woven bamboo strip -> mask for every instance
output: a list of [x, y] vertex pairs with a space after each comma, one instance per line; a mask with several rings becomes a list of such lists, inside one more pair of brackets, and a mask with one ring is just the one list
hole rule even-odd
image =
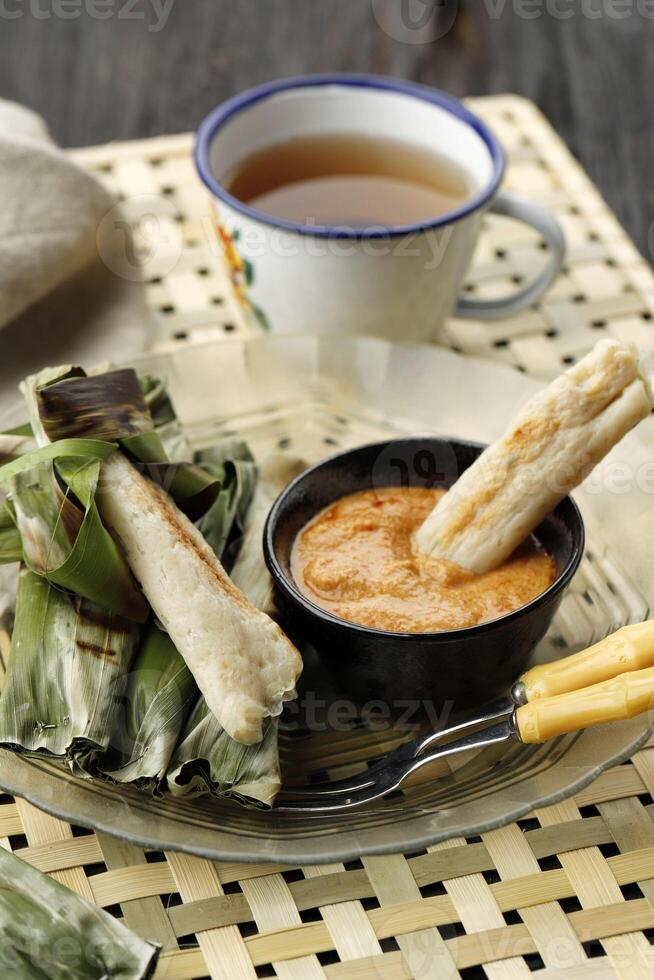
[[251, 912], [249, 904], [244, 894], [237, 893], [213, 897], [205, 900], [194, 901], [171, 907], [168, 911], [169, 920], [176, 936], [184, 936], [194, 933], [198, 934], [208, 930], [247, 921], [251, 918]]
[[647, 792], [644, 782], [632, 765], [623, 765], [602, 773], [595, 781], [577, 793], [575, 798], [579, 806], [586, 806], [600, 802], [606, 799], [615, 799], [637, 795]]
[[[324, 972], [329, 980], [413, 980], [415, 975], [411, 973], [402, 954], [395, 951], [384, 955], [379, 955], [327, 966]], [[420, 975], [415, 980], [422, 980], [422, 976]]]
[[[421, 980], [448, 980], [459, 975], [454, 962], [445, 942], [436, 928], [431, 928], [395, 937], [405, 958], [408, 969]], [[404, 902], [421, 901], [421, 894], [408, 862], [403, 855], [390, 855], [381, 857], [368, 857], [363, 859], [364, 867], [375, 894], [382, 907], [400, 901]]]
[[170, 863], [161, 863], [157, 864], [139, 864], [127, 867], [114, 869], [94, 876], [91, 882], [94, 900], [101, 908], [116, 904], [119, 895], [123, 901], [131, 901], [177, 891], [175, 878]]
[[521, 957], [538, 952], [537, 944], [526, 924], [516, 924], [474, 932], [447, 941], [459, 969], [467, 969], [516, 957]]
[[[643, 848], [654, 844], [654, 825], [649, 813], [637, 797], [633, 797], [625, 800], [607, 802], [603, 804], [598, 804], [598, 808], [620, 851], [625, 852]], [[654, 881], [643, 878], [635, 882], [645, 898], [654, 906]]]
[[[131, 900], [121, 900], [120, 904], [125, 924], [139, 935], [160, 946], [165, 950], [177, 948], [175, 932], [167, 915], [160, 897], [155, 896]], [[97, 834], [97, 846], [102, 860], [109, 871], [141, 864], [147, 867], [145, 852], [131, 844], [102, 834]]]
[[[378, 940], [362, 906], [359, 901], [349, 901], [331, 905], [321, 905], [321, 915], [333, 940], [333, 946], [342, 961], [352, 960], [367, 956], [375, 957], [382, 952]], [[308, 866], [303, 870], [307, 878], [318, 878], [344, 869], [342, 864], [334, 865]]]
[[23, 833], [23, 826], [16, 803], [6, 803], [0, 809], [0, 836], [5, 837], [12, 835], [18, 835]]
[[306, 878], [291, 883], [290, 887], [295, 903], [300, 910], [314, 908], [324, 904], [329, 905], [348, 900], [360, 900], [370, 898], [375, 894], [368, 875], [365, 870], [356, 870], [327, 873], [319, 877]]
[[[274, 929], [301, 925], [302, 921], [287, 884], [280, 873], [262, 877], [254, 878], [241, 882], [241, 888], [251, 910], [257, 927], [261, 932]], [[289, 962], [272, 962], [277, 976], [283, 980], [324, 980], [325, 974], [316, 956], [305, 956]]]
[[645, 788], [644, 792], [648, 792], [650, 796], [654, 795], [654, 747], [646, 747], [633, 758], [633, 767], [636, 771], [641, 779]]
[[164, 952], [161, 956], [154, 976], [155, 980], [193, 980], [197, 977], [206, 975], [206, 965], [202, 949], [197, 949], [176, 950], [169, 952]]
[[[465, 969], [513, 956], [522, 956], [539, 951], [535, 939], [525, 923], [500, 928], [475, 932], [447, 942], [452, 945], [458, 968]], [[654, 911], [645, 899], [641, 899], [596, 909], [582, 910], [569, 913], [567, 918], [575, 940], [582, 943], [617, 935], [633, 929], [650, 929], [654, 918]], [[588, 971], [592, 972], [596, 957], [590, 960], [585, 957], [578, 962]], [[566, 970], [575, 965], [563, 962], [549, 968], [554, 971]]]
[[575, 850], [584, 847], [610, 843], [614, 838], [601, 817], [590, 816], [582, 821], [570, 821], [551, 827], [544, 827], [527, 831], [525, 836], [534, 855], [538, 859], [571, 850]]
[[[56, 844], [60, 842], [68, 842], [72, 840], [73, 834], [70, 825], [39, 810], [24, 800], [17, 798], [16, 803], [22, 824], [24, 833], [30, 846]], [[53, 870], [51, 874], [53, 878], [91, 902], [94, 900], [92, 888], [82, 867], [71, 867], [60, 870]]]
[[86, 835], [82, 837], [50, 842], [17, 849], [13, 852], [19, 857], [40, 870], [46, 872], [50, 872], [103, 862], [103, 855], [95, 835]]
[[371, 910], [368, 914], [372, 925], [378, 937], [383, 938], [406, 934], [434, 926], [453, 924], [460, 921], [457, 908], [449, 893], [432, 897], [424, 898], [419, 902], [415, 901], [395, 904]]
[[[207, 969], [213, 980], [232, 980], [236, 977], [248, 980], [256, 975], [238, 928], [232, 925], [210, 930], [198, 936], [198, 944], [204, 956]], [[206, 898], [223, 893], [216, 868], [211, 862], [181, 854], [167, 853], [167, 862], [175, 881], [175, 888], [185, 901]]]
[[[418, 886], [422, 886], [461, 875], [493, 870], [494, 863], [485, 843], [474, 843], [407, 859]], [[572, 821], [549, 828], [539, 828], [527, 831], [525, 837], [534, 856], [538, 859], [566, 851], [588, 846], [610, 843], [613, 839], [612, 834], [600, 817], [590, 817], [582, 821]]]
[[[352, 900], [374, 897], [374, 890], [365, 871], [344, 871], [318, 879], [303, 879], [291, 882], [288, 887], [296, 907], [300, 911]], [[177, 934], [181, 935], [247, 920], [250, 907], [242, 894], [212, 897], [208, 899], [189, 903], [170, 910], [170, 917]], [[241, 879], [241, 887], [243, 882], [251, 879]], [[272, 871], [268, 865], [268, 875]], [[325, 880], [325, 887], [320, 887]]]
[[[577, 894], [564, 866], [561, 869], [547, 871], [491, 886], [497, 901], [503, 911], [524, 907], [546, 901], [570, 897]], [[619, 886], [635, 881], [639, 873], [645, 877], [654, 877], [654, 848], [647, 848], [625, 855], [620, 854], [605, 860]], [[592, 849], [587, 848], [571, 854], [583, 854]], [[559, 857], [563, 866], [563, 859], [567, 855], [562, 851]], [[545, 810], [538, 814], [544, 813], [549, 812]]]
[[[473, 903], [482, 897], [487, 903], [490, 895], [496, 904], [495, 920], [498, 921], [498, 913], [522, 909], [574, 896], [575, 892], [564, 868], [543, 872], [485, 886], [489, 892], [471, 890], [472, 899], [464, 892], [461, 902], [470, 906], [465, 912], [473, 915]], [[399, 903], [370, 910], [367, 914], [368, 920], [378, 939], [382, 939], [411, 933], [434, 926], [460, 922], [461, 911], [450, 894], [410, 902]], [[286, 929], [260, 935], [246, 940], [255, 964], [271, 961], [261, 958], [265, 950], [275, 952], [275, 958], [290, 958], [330, 949], [330, 935], [323, 923], [312, 923], [293, 930]], [[654, 852], [648, 848], [625, 855], [616, 855], [605, 860], [616, 884], [623, 885], [633, 882], [639, 877], [654, 877]], [[466, 883], [479, 877], [475, 875], [451, 880], [445, 884], [449, 893], [456, 881]], [[503, 922], [492, 928], [502, 928]], [[485, 918], [483, 925], [490, 925]]]
[[408, 859], [408, 863], [417, 885], [421, 887], [439, 881], [464, 875], [484, 872], [492, 869], [493, 863], [486, 846], [482, 843], [472, 843], [436, 851], [432, 850], [425, 854], [417, 857]]
[[304, 924], [300, 927], [285, 929], [250, 937], [245, 940], [248, 952], [255, 966], [326, 952], [333, 950], [335, 946], [329, 929], [324, 921]]
[[589, 976], [594, 980], [618, 980], [618, 976], [606, 957], [593, 959], [591, 968], [584, 966], [574, 966], [566, 969], [553, 971], [551, 970], [543, 970], [538, 972], [538, 980], [589, 980]]
[[[370, 924], [378, 938], [415, 933], [426, 927], [457, 921], [458, 909], [447, 896], [432, 898], [370, 910], [367, 914]], [[269, 956], [278, 951], [281, 958], [289, 958], [335, 948], [329, 930], [322, 924], [318, 926], [311, 924], [294, 929], [264, 933], [245, 942], [255, 962], [270, 962]], [[524, 875], [517, 879], [488, 886], [500, 909], [524, 908], [548, 899], [561, 898], [574, 893], [564, 869], [536, 874]], [[609, 858], [606, 862], [620, 885], [654, 875], [654, 854], [651, 847]], [[135, 892], [140, 896], [144, 893], [141, 883], [135, 887], [132, 879], [135, 873], [151, 869], [157, 871], [164, 866], [147, 865], [130, 867], [127, 880], [110, 873], [110, 878], [97, 874], [90, 879], [91, 883], [104, 880], [103, 886], [95, 885], [104, 902], [111, 904], [120, 899], [129, 900]], [[172, 888], [171, 875], [165, 873], [159, 880], [161, 890]], [[329, 873], [331, 880], [343, 879], [359, 873], [342, 871]], [[611, 922], [619, 921], [613, 907], [609, 910]], [[247, 913], [241, 908], [236, 917], [241, 922]], [[649, 918], [646, 925], [640, 923], [639, 928], [651, 927]], [[461, 844], [451, 850], [465, 850]], [[574, 927], [574, 912], [569, 919]], [[629, 907], [624, 906], [625, 914], [629, 915]], [[479, 845], [467, 845], [471, 849]], [[230, 900], [236, 896], [224, 896]]]
[[98, 169], [106, 165], [114, 166], [116, 162], [127, 160], [143, 160], [145, 155], [149, 161], [158, 160], [162, 161], [177, 157], [186, 160], [192, 149], [193, 141], [191, 134], [185, 134], [160, 136], [147, 140], [147, 155], [144, 154], [144, 143], [137, 141], [116, 141], [98, 146], [81, 148], [70, 151], [70, 156], [87, 169]]
[[[239, 863], [217, 862], [216, 867], [220, 880], [221, 884], [228, 884], [237, 881], [241, 881], [269, 874], [270, 872], [270, 865], [261, 863]], [[275, 869], [280, 872], [284, 871], [297, 870], [296, 866], [289, 865], [278, 864]]]

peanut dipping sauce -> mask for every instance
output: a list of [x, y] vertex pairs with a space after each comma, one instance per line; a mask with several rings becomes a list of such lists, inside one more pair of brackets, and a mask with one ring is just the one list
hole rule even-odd
[[499, 568], [477, 576], [451, 562], [422, 555], [413, 544], [413, 535], [446, 490], [411, 487], [389, 487], [346, 495], [314, 517], [297, 535], [291, 557], [291, 570], [298, 587], [306, 597], [328, 612], [357, 624], [393, 632], [427, 632], [459, 629], [497, 618], [529, 602], [552, 584], [556, 574], [553, 560], [532, 535]]

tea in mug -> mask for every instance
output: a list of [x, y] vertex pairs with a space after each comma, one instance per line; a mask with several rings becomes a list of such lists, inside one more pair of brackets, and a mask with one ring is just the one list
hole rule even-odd
[[471, 195], [472, 189], [468, 176], [460, 166], [429, 149], [403, 140], [350, 133], [330, 133], [299, 137], [265, 147], [245, 158], [222, 182], [227, 190], [240, 201], [273, 217], [301, 224], [360, 229], [378, 226], [389, 227], [429, 222], [460, 208]]

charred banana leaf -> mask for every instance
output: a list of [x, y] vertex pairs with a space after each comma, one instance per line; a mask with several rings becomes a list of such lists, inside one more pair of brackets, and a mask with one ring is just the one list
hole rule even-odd
[[[79, 774], [95, 774], [157, 791], [166, 784], [176, 793], [213, 792], [264, 806], [270, 805], [280, 785], [276, 725], [268, 724], [263, 742], [250, 748], [233, 741], [222, 729], [201, 698], [191, 674], [168, 636], [153, 623], [139, 644], [139, 622], [144, 619], [143, 597], [130, 575], [113, 581], [124, 560], [116, 548], [116, 562], [105, 560], [115, 546], [99, 518], [95, 500], [100, 462], [118, 447], [145, 466], [145, 472], [167, 489], [192, 517], [218, 556], [242, 534], [256, 481], [256, 466], [246, 446], [238, 442], [200, 453], [192, 464], [168, 462], [188, 453], [188, 446], [164, 386], [155, 379], [139, 379], [129, 370], [87, 376], [78, 368], [57, 368], [27, 380], [24, 387], [38, 449], [4, 469], [0, 477], [9, 482], [12, 499], [0, 513], [0, 557], [7, 561], [22, 557], [30, 567], [21, 571], [12, 658], [6, 689], [0, 702], [0, 742], [20, 749], [66, 759]], [[88, 600], [98, 598], [106, 604], [108, 594], [114, 611]]]
[[23, 568], [20, 573], [10, 662], [4, 691], [0, 700], [0, 743], [6, 747], [68, 760], [73, 768], [85, 771], [90, 755], [109, 750], [125, 688], [128, 669], [137, 648], [139, 630], [136, 624], [51, 585], [45, 578]]

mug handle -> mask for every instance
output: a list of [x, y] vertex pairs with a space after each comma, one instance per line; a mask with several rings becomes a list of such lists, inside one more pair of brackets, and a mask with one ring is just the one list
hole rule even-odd
[[533, 303], [550, 285], [561, 269], [565, 255], [565, 238], [560, 224], [550, 211], [542, 205], [521, 196], [506, 192], [500, 192], [489, 208], [489, 212], [519, 220], [532, 227], [540, 233], [548, 245], [551, 254], [547, 265], [535, 280], [517, 292], [503, 298], [481, 299], [470, 297], [459, 297], [455, 310], [457, 316], [482, 320], [492, 320], [511, 316]]

